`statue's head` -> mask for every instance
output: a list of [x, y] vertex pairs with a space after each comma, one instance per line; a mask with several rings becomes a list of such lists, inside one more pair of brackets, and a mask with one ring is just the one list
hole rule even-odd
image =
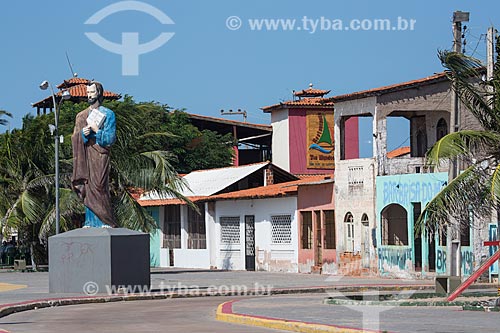
[[88, 102], [91, 106], [92, 105], [99, 101], [99, 104], [102, 104], [104, 97], [104, 92], [102, 84], [96, 81], [92, 81], [88, 83], [87, 88], [87, 94]]

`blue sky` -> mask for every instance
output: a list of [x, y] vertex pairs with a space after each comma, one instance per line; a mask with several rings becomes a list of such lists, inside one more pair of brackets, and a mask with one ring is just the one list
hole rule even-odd
[[[19, 1], [0, 2], [0, 36], [2, 43], [0, 92], [0, 107], [14, 114], [10, 127], [20, 127], [22, 117], [33, 110], [30, 104], [45, 97], [47, 93], [38, 89], [39, 83], [45, 79], [56, 85], [71, 76], [65, 53], [69, 54], [74, 70], [82, 77], [100, 80], [106, 89], [133, 96], [138, 101], [156, 101], [197, 114], [220, 116], [220, 109], [244, 109], [249, 113], [248, 122], [269, 123], [269, 116], [261, 112], [260, 107], [290, 99], [294, 90], [304, 89], [312, 82], [316, 88], [332, 90], [331, 95], [342, 94], [424, 77], [443, 70], [436, 55], [438, 49], [449, 49], [452, 45], [451, 18], [454, 10], [470, 11], [467, 39], [467, 53], [484, 59], [485, 51], [484, 33], [489, 25], [500, 25], [500, 5], [498, 1], [399, 1], [368, 0], [338, 1], [253, 0], [247, 1], [224, 0], [144, 1], [160, 10], [173, 20], [175, 24], [164, 25], [150, 15], [135, 11], [124, 11], [109, 16], [96, 25], [84, 25], [85, 21], [102, 8], [120, 1]], [[394, 23], [399, 17], [416, 21], [414, 31], [358, 31], [318, 30], [268, 31], [251, 31], [248, 19], [294, 19], [301, 25], [304, 17], [315, 20], [342, 20], [345, 25], [352, 20], [390, 19]], [[120, 44], [122, 32], [138, 32], [140, 44], [151, 41], [162, 32], [174, 32], [174, 37], [159, 48], [139, 57], [139, 73], [135, 76], [123, 76], [121, 55], [108, 52], [88, 39], [84, 32], [97, 32], [110, 41]], [[225, 23], [230, 16], [238, 16], [243, 24], [239, 30], [229, 30]], [[234, 115], [233, 120], [242, 120]]]

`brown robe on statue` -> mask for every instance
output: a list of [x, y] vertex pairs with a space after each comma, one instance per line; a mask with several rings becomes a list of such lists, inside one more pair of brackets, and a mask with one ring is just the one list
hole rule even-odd
[[73, 159], [73, 164], [72, 187], [79, 197], [84, 200], [84, 205], [94, 212], [102, 222], [112, 227], [116, 227], [111, 204], [111, 199], [109, 191], [110, 155], [110, 149], [108, 148], [99, 146], [94, 139], [89, 140], [87, 144], [83, 144], [82, 129], [87, 126], [87, 118], [89, 114], [90, 108], [88, 108], [76, 115], [74, 131], [72, 135]]

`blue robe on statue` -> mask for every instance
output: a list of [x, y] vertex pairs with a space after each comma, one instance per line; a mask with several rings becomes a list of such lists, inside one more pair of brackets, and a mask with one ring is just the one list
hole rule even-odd
[[116, 226], [114, 221], [109, 191], [110, 146], [116, 141], [116, 121], [114, 112], [104, 106], [99, 106], [98, 110], [106, 115], [105, 119], [99, 130], [96, 133], [92, 131], [86, 137], [83, 133], [83, 129], [86, 125], [86, 120], [89, 114], [90, 109], [85, 110], [77, 115], [76, 123], [79, 124], [79, 131], [85, 151], [83, 165], [83, 174], [88, 176], [76, 177], [74, 173], [74, 179], [84, 179], [76, 184], [84, 183], [84, 189], [78, 188], [80, 195], [84, 198], [85, 210], [85, 220], [84, 227], [112, 227]]

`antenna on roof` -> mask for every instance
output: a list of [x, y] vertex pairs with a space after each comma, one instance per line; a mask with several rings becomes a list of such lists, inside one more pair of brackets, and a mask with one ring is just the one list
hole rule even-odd
[[75, 78], [79, 75], [75, 72], [74, 73], [69, 57], [67, 50], [66, 52], [65, 51], [67, 60], [71, 73], [72, 77], [76, 77]]

